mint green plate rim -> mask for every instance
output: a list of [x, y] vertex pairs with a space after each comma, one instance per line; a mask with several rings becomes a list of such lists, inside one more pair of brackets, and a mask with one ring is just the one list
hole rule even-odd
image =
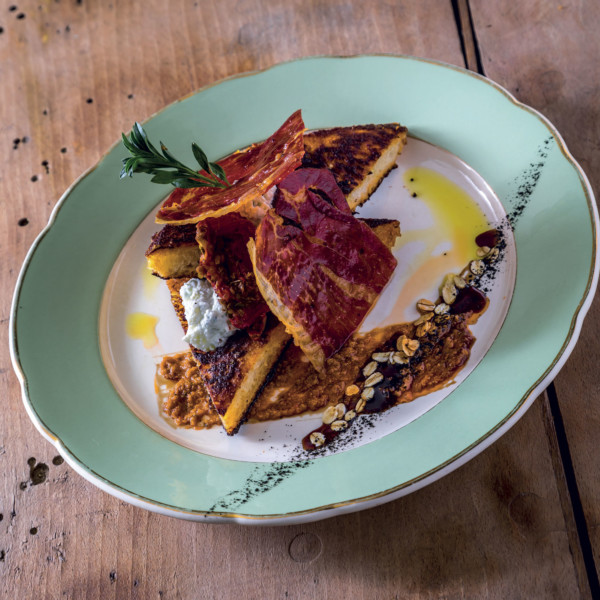
[[[273, 474], [264, 463], [242, 463], [204, 456], [169, 442], [136, 420], [119, 399], [106, 377], [97, 346], [98, 287], [131, 231], [164, 194], [138, 179], [102, 185], [103, 192], [113, 192], [117, 199], [88, 200], [99, 188], [86, 189], [101, 171], [113, 173], [124, 154], [118, 143], [64, 193], [27, 255], [16, 285], [10, 321], [10, 348], [13, 365], [21, 383], [24, 405], [35, 426], [82, 476], [109, 493], [150, 510], [187, 519], [272, 524], [308, 521], [374, 506], [414, 491], [450, 472], [482, 451], [513, 425], [564, 364], [574, 346], [598, 282], [597, 242], [598, 214], [590, 184], [554, 127], [540, 113], [516, 100], [509, 92], [486, 78], [446, 63], [406, 56], [381, 55], [348, 57], [313, 57], [274, 66], [259, 72], [239, 75], [208, 86], [163, 109], [145, 123], [150, 133], [162, 126], [160, 134], [173, 152], [185, 151], [190, 133], [173, 142], [179, 119], [195, 104], [211, 108], [210, 117], [198, 117], [205, 130], [217, 123], [220, 133], [210, 138], [214, 158], [269, 134], [293, 109], [302, 107], [308, 128], [396, 120], [405, 123], [416, 136], [444, 147], [472, 165], [493, 187], [509, 211], [519, 184], [518, 163], [526, 170], [544, 141], [550, 145], [549, 157], [516, 229], [519, 270], [511, 310], [496, 342], [472, 375], [440, 405], [398, 432], [360, 448], [311, 462], [283, 476], [281, 483], [260, 493], [246, 494], [256, 481]], [[76, 298], [95, 300], [73, 305], [60, 289], [61, 275], [52, 272], [52, 259], [69, 255], [66, 241], [72, 235], [78, 243], [97, 234], [83, 235], [91, 219], [116, 232], [99, 261], [107, 263], [73, 292]], [[47, 352], [57, 346], [81, 368], [69, 384], [91, 396], [77, 403], [60, 387], [66, 383], [51, 372], [61, 359]], [[111, 203], [120, 201], [119, 194], [136, 195], [143, 199], [115, 224], [105, 215]], [[491, 378], [514, 390], [486, 392], [485, 406], [474, 404], [475, 394], [482, 394], [482, 380]], [[64, 332], [66, 311], [82, 329], [82, 347], [77, 346], [79, 330]], [[547, 275], [559, 272], [567, 289], [549, 289]], [[37, 315], [49, 305], [56, 324]], [[86, 268], [85, 256], [75, 256], [70, 266]], [[571, 240], [570, 251], [557, 252], [554, 247]], [[114, 430], [96, 431], [110, 417]], [[508, 352], [512, 344], [524, 340], [525, 348]], [[543, 356], [532, 359], [526, 352], [536, 349]], [[362, 82], [364, 91], [356, 92], [352, 82]], [[90, 331], [97, 334], [91, 349]], [[532, 312], [545, 297], [546, 305]], [[349, 477], [349, 469], [362, 477]], [[237, 108], [229, 121], [231, 105]], [[503, 164], [492, 164], [501, 155]], [[269, 97], [259, 95], [263, 86]], [[310, 91], [298, 86], [310, 83]], [[514, 365], [526, 356], [526, 364]], [[448, 430], [459, 427], [460, 435]]]

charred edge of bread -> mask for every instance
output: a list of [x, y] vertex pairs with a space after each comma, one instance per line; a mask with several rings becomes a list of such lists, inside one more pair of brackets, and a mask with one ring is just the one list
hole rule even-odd
[[159, 249], [168, 248], [175, 248], [183, 245], [192, 244], [196, 244], [195, 235], [196, 237], [196, 228], [194, 224], [191, 225], [183, 225], [179, 226], [169, 225], [164, 226], [152, 236], [150, 245], [145, 253], [146, 258]]
[[[274, 377], [278, 367], [284, 356], [286, 351], [292, 342], [291, 335], [283, 347], [278, 357], [271, 367], [262, 383], [258, 388], [252, 399], [248, 404], [236, 426], [228, 430], [224, 425], [224, 428], [228, 436], [233, 436], [238, 433], [241, 427], [247, 420], [250, 412], [256, 399], [260, 396], [264, 389]], [[192, 348], [192, 353], [195, 359], [196, 357], [196, 351]], [[209, 399], [214, 408], [210, 394], [207, 392]], [[222, 416], [217, 412], [220, 418]]]
[[180, 226], [167, 225], [152, 236], [151, 243], [145, 253], [148, 267], [154, 276], [164, 279], [187, 277], [193, 277], [197, 268], [200, 256], [200, 249], [195, 239], [195, 226], [184, 225]]
[[193, 355], [200, 368], [201, 375], [213, 407], [219, 416], [226, 432], [231, 436], [237, 430], [264, 385], [272, 376], [272, 370], [281, 357], [283, 350], [290, 341], [290, 337], [285, 331], [284, 327], [272, 314], [266, 329], [260, 339], [253, 339], [243, 332], [239, 332], [233, 335], [224, 346], [214, 351], [206, 353], [192, 349]]
[[187, 334], [188, 324], [185, 315], [185, 311], [180, 294], [180, 289], [186, 282], [190, 280], [190, 277], [184, 277], [182, 278], [170, 278], [166, 280], [166, 283], [170, 293], [171, 298], [171, 302], [185, 334]]
[[396, 169], [398, 165], [394, 162], [383, 174], [379, 179], [374, 186], [369, 189], [368, 193], [361, 198], [356, 201], [357, 202], [352, 202], [351, 209], [354, 213], [360, 207], [364, 205], [379, 188], [382, 184], [387, 176], [392, 170]]
[[303, 160], [303, 167], [329, 168], [333, 173], [340, 188], [346, 196], [350, 207], [353, 211], [366, 202], [395, 165], [396, 158], [406, 143], [407, 129], [396, 123], [379, 125], [366, 125], [347, 127], [339, 127], [311, 132], [305, 134], [305, 154]]

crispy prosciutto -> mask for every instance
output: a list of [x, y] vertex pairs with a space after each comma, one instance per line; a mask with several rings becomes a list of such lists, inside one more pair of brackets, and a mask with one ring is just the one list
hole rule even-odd
[[272, 311], [285, 325], [288, 331], [316, 368], [321, 370], [326, 359], [339, 350], [358, 327], [390, 278], [397, 263], [390, 251], [367, 226], [353, 216], [331, 173], [325, 169], [301, 169], [286, 177], [280, 184], [271, 209], [257, 228], [255, 240], [250, 240], [248, 246], [258, 286]]
[[200, 275], [208, 280], [224, 307], [234, 328], [247, 330], [251, 336], [259, 336], [264, 328], [269, 308], [258, 289], [247, 248], [248, 240], [255, 235], [255, 224], [237, 213], [229, 213], [220, 217], [204, 219], [197, 224], [196, 239], [201, 249], [198, 271]]
[[210, 217], [217, 217], [233, 211], [237, 211], [257, 200], [271, 188], [300, 166], [304, 152], [303, 136], [304, 126], [300, 109], [290, 116], [274, 134], [262, 143], [255, 144], [244, 150], [238, 151], [218, 162], [224, 170], [228, 180], [232, 185], [225, 189], [205, 187], [203, 188], [175, 189], [162, 205], [156, 216], [156, 223], [179, 225], [197, 222]]

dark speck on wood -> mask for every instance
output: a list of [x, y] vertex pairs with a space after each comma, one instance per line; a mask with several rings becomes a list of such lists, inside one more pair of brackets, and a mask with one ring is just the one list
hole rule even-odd
[[52, 463], [57, 466], [63, 464], [64, 462], [64, 458], [63, 460], [62, 456], [56, 456], [52, 459]]
[[28, 225], [29, 222], [27, 218], [22, 218], [18, 220], [18, 225], [22, 227]]

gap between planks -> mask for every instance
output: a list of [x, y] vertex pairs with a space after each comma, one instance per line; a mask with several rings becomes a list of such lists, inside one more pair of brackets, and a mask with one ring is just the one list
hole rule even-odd
[[[580, 498], [575, 474], [554, 384], [551, 383], [541, 397], [543, 419], [563, 515], [581, 597], [586, 600], [600, 597], [600, 584], [592, 550], [588, 529]], [[485, 76], [475, 29], [468, 0], [451, 0], [464, 60], [466, 68], [479, 74]]]

